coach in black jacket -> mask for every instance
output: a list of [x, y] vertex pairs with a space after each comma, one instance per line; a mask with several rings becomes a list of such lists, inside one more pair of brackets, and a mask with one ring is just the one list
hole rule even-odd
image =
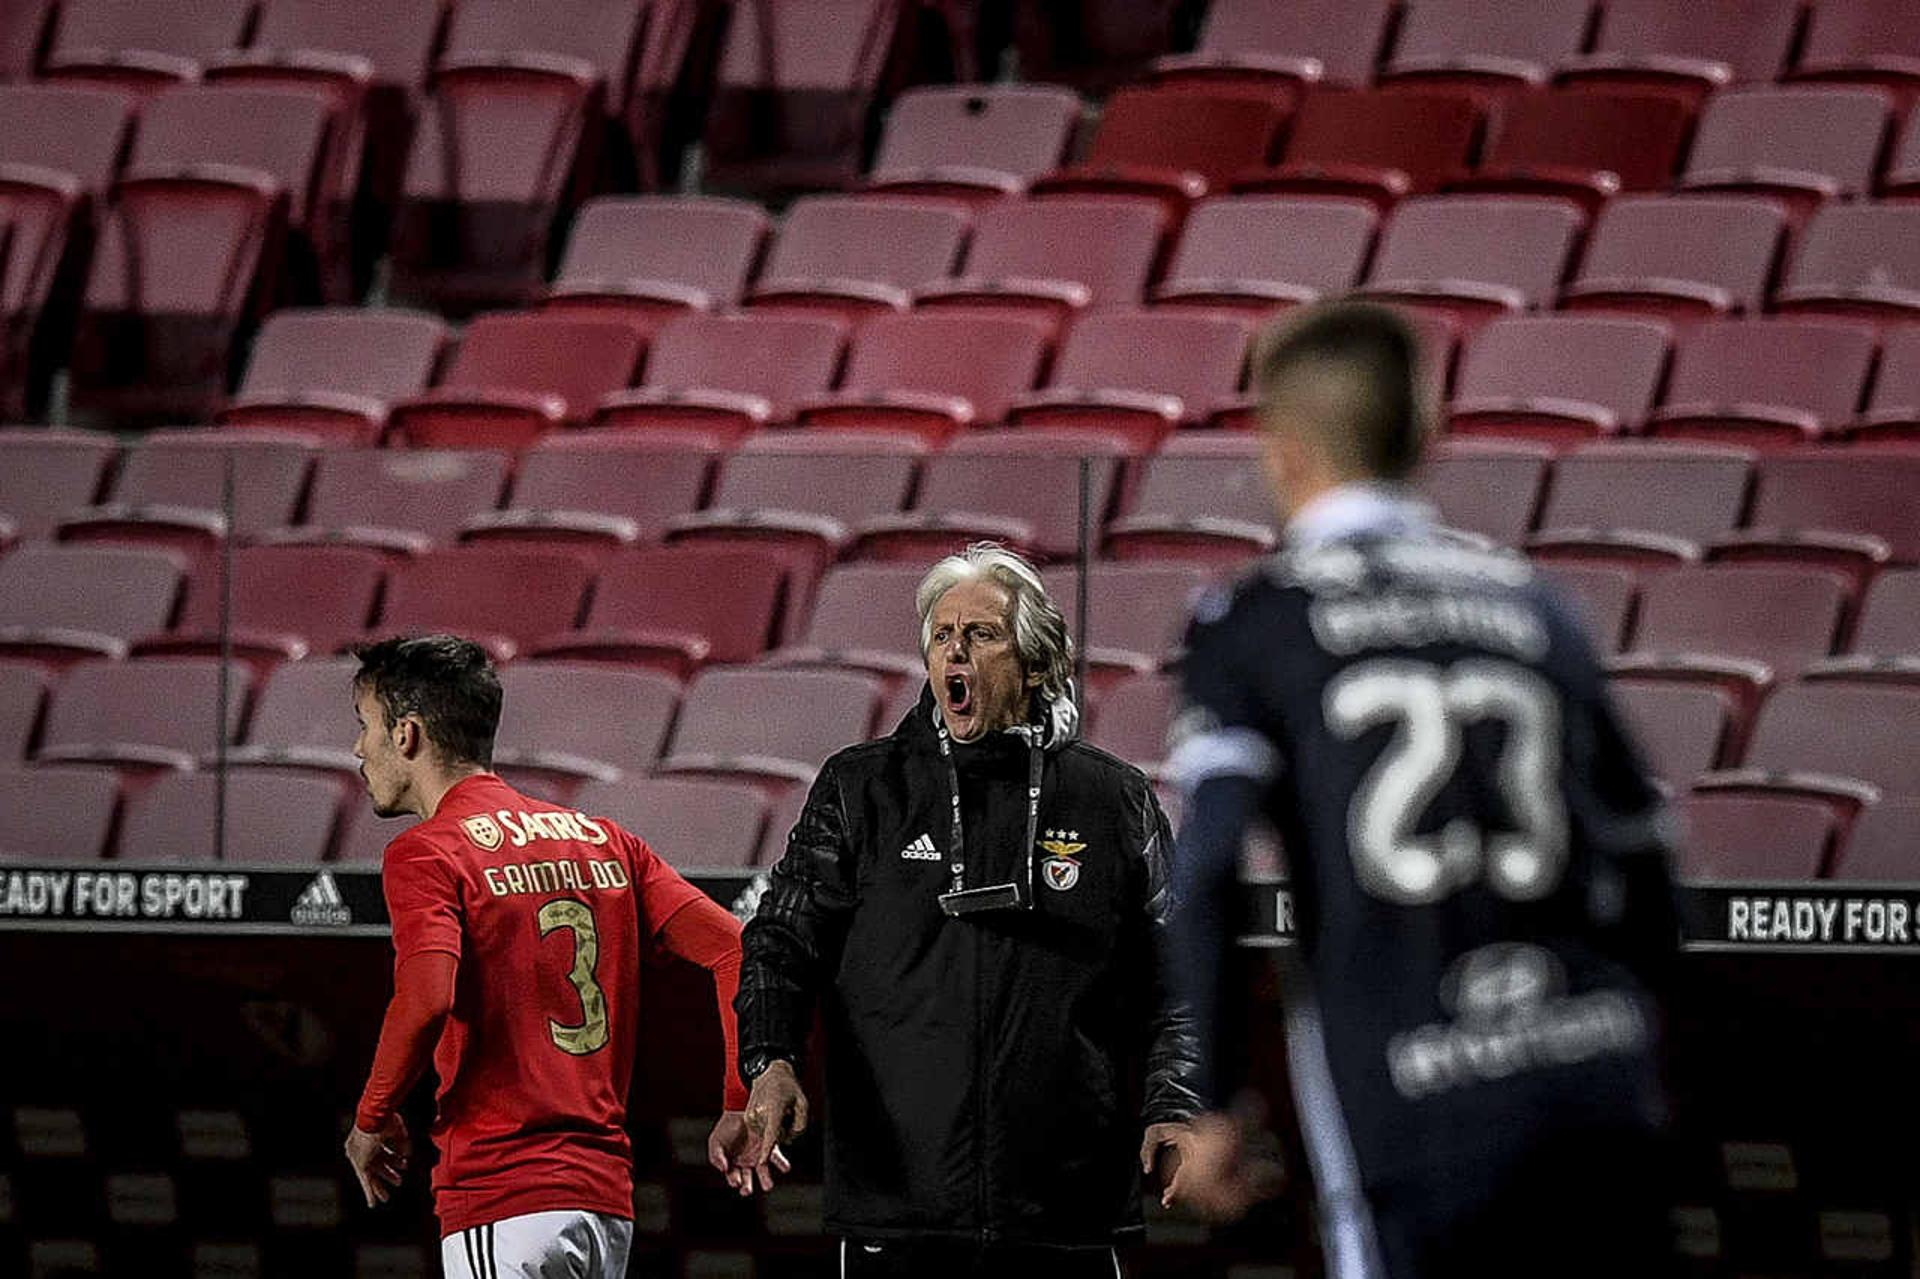
[[1029, 1274], [1042, 1264], [1052, 1279], [1117, 1273], [1113, 1245], [1140, 1232], [1139, 1181], [1162, 1146], [1178, 1147], [1197, 1104], [1192, 1026], [1163, 983], [1156, 940], [1167, 913], [1168, 823], [1141, 771], [1074, 738], [1071, 647], [1062, 618], [1026, 561], [997, 547], [980, 546], [936, 564], [917, 592], [929, 688], [891, 736], [840, 751], [822, 769], [747, 933], [739, 999], [741, 1071], [754, 1088], [748, 1111], [757, 1160], [807, 1122], [796, 1068], [818, 1005], [825, 1024], [827, 1228], [842, 1236], [845, 1274]]

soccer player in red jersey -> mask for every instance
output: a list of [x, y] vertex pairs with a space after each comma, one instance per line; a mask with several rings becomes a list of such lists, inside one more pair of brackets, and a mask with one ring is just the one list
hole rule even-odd
[[612, 823], [523, 796], [488, 771], [503, 694], [483, 649], [450, 635], [384, 641], [363, 649], [352, 692], [360, 729], [354, 750], [376, 812], [422, 818], [386, 849], [383, 875], [395, 945], [395, 990], [346, 1152], [370, 1205], [384, 1201], [407, 1169], [411, 1139], [397, 1109], [432, 1059], [439, 1081], [433, 1184], [446, 1275], [460, 1279], [492, 1279], [501, 1274], [624, 1276], [632, 1232], [632, 1154], [624, 1124], [637, 1047], [638, 964], [643, 945], [654, 942], [712, 972], [726, 1051], [723, 1113], [709, 1140], [709, 1159], [742, 1195], [771, 1185], [771, 1169], [743, 1166], [745, 1089], [734, 1070], [741, 925], [659, 859], [643, 841]]

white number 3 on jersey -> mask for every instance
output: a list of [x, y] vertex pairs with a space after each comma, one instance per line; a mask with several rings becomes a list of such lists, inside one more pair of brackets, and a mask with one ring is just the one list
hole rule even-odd
[[[1325, 719], [1333, 734], [1348, 740], [1381, 723], [1394, 723], [1395, 733], [1355, 794], [1349, 814], [1349, 841], [1360, 886], [1382, 900], [1409, 906], [1431, 904], [1485, 876], [1490, 888], [1511, 901], [1544, 897], [1559, 882], [1568, 855], [1567, 819], [1558, 784], [1561, 735], [1559, 703], [1554, 689], [1536, 673], [1506, 662], [1468, 660], [1446, 669], [1411, 661], [1377, 660], [1347, 669], [1325, 689]], [[1418, 820], [1458, 767], [1465, 726], [1486, 719], [1504, 720], [1507, 730], [1496, 781], [1517, 830], [1490, 832], [1461, 817], [1429, 836], [1414, 833]]]

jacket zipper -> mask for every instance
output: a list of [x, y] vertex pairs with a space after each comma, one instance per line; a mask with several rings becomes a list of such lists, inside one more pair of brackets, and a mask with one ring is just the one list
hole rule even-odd
[[984, 994], [985, 978], [984, 939], [983, 930], [973, 928], [975, 959], [974, 990], [975, 1033], [974, 1048], [974, 1065], [976, 1093], [976, 1138], [979, 1153], [977, 1160], [977, 1218], [982, 1245], [992, 1244], [993, 1238], [990, 1210], [989, 1155], [989, 1100], [987, 1090], [987, 1023]]

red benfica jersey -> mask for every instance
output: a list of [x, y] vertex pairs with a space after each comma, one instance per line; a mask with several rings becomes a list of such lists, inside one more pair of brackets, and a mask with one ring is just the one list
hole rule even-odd
[[458, 957], [455, 1003], [436, 1050], [438, 1116], [431, 1134], [441, 1156], [431, 1180], [444, 1233], [535, 1211], [577, 1210], [632, 1217], [631, 1147], [624, 1127], [628, 1088], [635, 1069], [638, 968], [643, 937], [652, 938], [672, 915], [700, 895], [641, 840], [611, 823], [523, 796], [490, 773], [462, 780], [446, 794], [435, 815], [395, 839], [385, 852], [383, 876], [398, 964], [417, 953], [439, 951]]

